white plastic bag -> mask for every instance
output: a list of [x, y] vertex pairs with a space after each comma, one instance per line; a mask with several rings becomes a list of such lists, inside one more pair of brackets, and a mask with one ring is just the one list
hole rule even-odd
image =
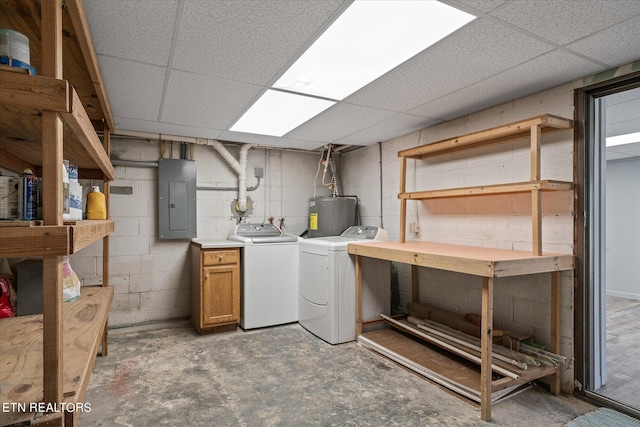
[[69, 262], [68, 256], [63, 256], [63, 302], [74, 301], [80, 297], [80, 292], [81, 284], [80, 280], [73, 270]]

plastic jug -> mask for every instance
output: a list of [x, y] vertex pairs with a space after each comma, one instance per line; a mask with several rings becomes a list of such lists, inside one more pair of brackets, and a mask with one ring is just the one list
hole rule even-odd
[[106, 202], [105, 195], [100, 192], [100, 188], [97, 186], [93, 186], [91, 192], [87, 196], [87, 219], [92, 219], [96, 220], [101, 219], [107, 219]]

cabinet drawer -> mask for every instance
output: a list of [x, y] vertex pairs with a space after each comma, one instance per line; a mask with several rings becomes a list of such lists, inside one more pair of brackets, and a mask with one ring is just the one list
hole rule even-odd
[[203, 254], [203, 265], [207, 266], [210, 265], [214, 265], [235, 264], [239, 262], [239, 251], [236, 249], [229, 250], [219, 250], [205, 251]]

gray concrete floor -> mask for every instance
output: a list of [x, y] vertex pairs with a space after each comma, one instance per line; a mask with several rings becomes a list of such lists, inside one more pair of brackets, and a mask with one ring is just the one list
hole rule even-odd
[[110, 332], [109, 356], [97, 358], [85, 402], [91, 403], [91, 412], [80, 415], [81, 426], [418, 426], [561, 426], [578, 416], [596, 409], [592, 404], [572, 396], [555, 396], [536, 386], [493, 406], [491, 424], [481, 421], [478, 409], [386, 359], [354, 343], [331, 346], [295, 324], [250, 331], [238, 331], [200, 336], [186, 323], [178, 323], [159, 329], [124, 329]]
[[640, 337], [640, 301], [612, 296], [607, 296], [607, 323], [606, 327], [607, 335], [607, 384], [595, 392], [597, 393], [635, 408], [640, 408], [640, 365], [640, 348], [638, 344]]

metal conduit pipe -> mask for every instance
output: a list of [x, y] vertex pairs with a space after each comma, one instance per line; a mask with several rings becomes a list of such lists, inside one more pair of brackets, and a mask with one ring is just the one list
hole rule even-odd
[[112, 159], [111, 162], [114, 166], [125, 166], [145, 168], [158, 168], [158, 162], [148, 161], [121, 160], [119, 159]]

